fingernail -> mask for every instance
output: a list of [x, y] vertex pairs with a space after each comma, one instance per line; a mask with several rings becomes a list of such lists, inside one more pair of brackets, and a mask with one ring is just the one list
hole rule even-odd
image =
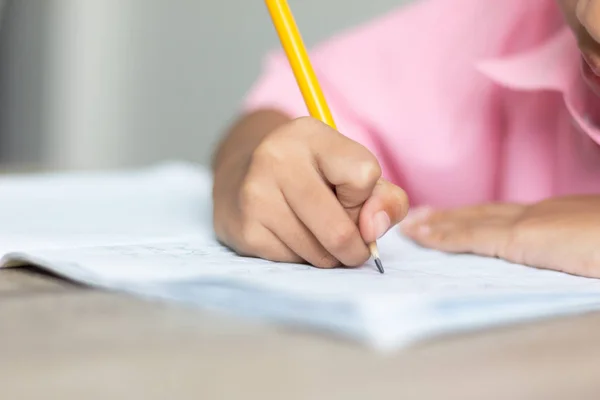
[[417, 233], [420, 236], [425, 236], [430, 234], [431, 232], [431, 227], [428, 225], [423, 225], [419, 227]]
[[385, 211], [380, 211], [374, 215], [372, 222], [376, 236], [378, 239], [384, 235], [389, 229], [391, 224], [391, 221], [388, 215]]
[[419, 223], [426, 219], [434, 210], [430, 207], [423, 207], [417, 208], [410, 212], [409, 213], [402, 222], [402, 225], [411, 226]]

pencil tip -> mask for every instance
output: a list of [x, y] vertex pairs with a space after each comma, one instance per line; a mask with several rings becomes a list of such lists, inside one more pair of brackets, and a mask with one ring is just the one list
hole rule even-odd
[[381, 260], [379, 258], [375, 258], [374, 260], [377, 267], [380, 273], [383, 274], [384, 272], [383, 266]]

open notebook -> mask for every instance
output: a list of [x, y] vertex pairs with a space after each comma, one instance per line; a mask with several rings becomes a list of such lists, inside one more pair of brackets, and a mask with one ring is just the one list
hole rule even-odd
[[466, 255], [449, 255], [419, 248], [392, 231], [378, 243], [387, 272], [382, 276], [371, 263], [356, 269], [318, 270], [305, 265], [283, 264], [236, 256], [215, 241], [211, 228], [210, 175], [202, 168], [186, 164], [166, 164], [140, 170], [97, 173], [79, 173], [0, 178], [0, 252], [5, 255], [1, 266], [8, 267], [31, 263], [69, 278], [100, 288], [128, 292], [144, 297], [167, 300], [269, 321], [336, 333], [382, 349], [392, 349], [430, 337], [521, 321], [600, 309], [600, 280], [586, 279], [549, 271], [537, 270], [496, 260]]

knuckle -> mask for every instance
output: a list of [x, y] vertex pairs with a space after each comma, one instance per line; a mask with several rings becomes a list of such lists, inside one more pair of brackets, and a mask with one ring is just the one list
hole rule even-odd
[[238, 252], [242, 255], [251, 256], [256, 256], [261, 247], [262, 239], [260, 232], [256, 224], [249, 222], [245, 222], [241, 227], [239, 231], [239, 238], [237, 248]]
[[265, 188], [258, 182], [254, 180], [247, 180], [242, 185], [240, 189], [238, 202], [240, 211], [245, 218], [256, 218], [257, 208], [264, 203], [265, 194]]
[[437, 246], [442, 246], [447, 245], [449, 240], [451, 236], [449, 235], [448, 231], [442, 230], [433, 230], [429, 235], [427, 239], [430, 242], [436, 245]]
[[396, 188], [398, 189], [394, 192], [397, 200], [397, 204], [401, 207], [400, 215], [400, 219], [407, 215], [408, 212], [410, 207], [410, 201], [406, 191], [400, 188]]
[[285, 158], [285, 148], [276, 137], [272, 137], [266, 139], [259, 144], [254, 151], [252, 155], [252, 163], [257, 163], [255, 162], [262, 163], [267, 162], [271, 164], [283, 161]]
[[346, 250], [353, 244], [357, 230], [355, 226], [351, 224], [342, 224], [338, 229], [333, 230], [329, 239], [329, 246], [333, 252], [333, 253], [342, 252]]
[[308, 132], [320, 127], [321, 122], [309, 116], [303, 116], [297, 118], [293, 120], [290, 126], [296, 130], [306, 132]]
[[307, 137], [317, 136], [319, 137], [328, 132], [333, 130], [329, 126], [318, 120], [312, 117], [308, 116], [303, 116], [295, 119], [288, 125], [289, 129], [284, 133], [291, 136], [300, 137], [304, 139]]
[[325, 269], [332, 269], [340, 266], [341, 264], [338, 260], [329, 254], [322, 254], [313, 265], [318, 268]]
[[371, 159], [365, 160], [358, 163], [356, 167], [355, 182], [356, 185], [361, 188], [366, 188], [373, 187], [382, 175], [382, 171], [380, 165], [374, 157]]

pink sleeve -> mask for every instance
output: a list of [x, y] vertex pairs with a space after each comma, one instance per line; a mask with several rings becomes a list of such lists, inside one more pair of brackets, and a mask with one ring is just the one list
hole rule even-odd
[[[552, 3], [517, 0], [490, 2], [478, 0], [430, 0], [416, 1], [332, 38], [310, 50], [311, 60], [340, 132], [368, 148], [377, 158], [387, 179], [403, 187], [409, 195], [412, 204], [461, 204], [467, 200], [474, 203], [491, 199], [497, 192], [504, 116], [502, 92], [485, 76], [475, 68], [481, 60], [502, 55], [518, 31], [521, 38], [516, 45], [524, 46], [524, 31], [520, 29], [522, 22], [531, 20]], [[275, 108], [295, 117], [307, 115], [306, 107], [284, 54], [278, 51], [267, 58], [260, 76], [249, 92], [243, 104], [243, 110], [249, 111], [261, 108]]]

